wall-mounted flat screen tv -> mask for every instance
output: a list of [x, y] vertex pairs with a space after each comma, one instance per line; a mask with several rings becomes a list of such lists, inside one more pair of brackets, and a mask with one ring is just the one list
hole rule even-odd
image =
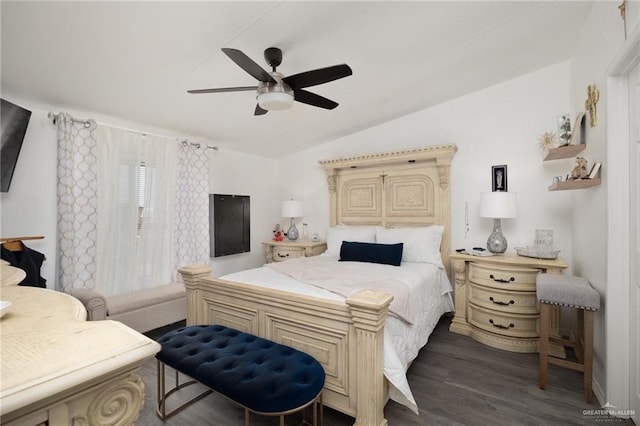
[[250, 196], [237, 195], [209, 194], [210, 204], [210, 238], [211, 252], [214, 258], [233, 254], [250, 252]]
[[1, 139], [0, 164], [0, 173], [1, 177], [0, 188], [0, 192], [8, 192], [26, 131], [30, 118], [31, 112], [4, 99], [0, 99], [0, 117]]

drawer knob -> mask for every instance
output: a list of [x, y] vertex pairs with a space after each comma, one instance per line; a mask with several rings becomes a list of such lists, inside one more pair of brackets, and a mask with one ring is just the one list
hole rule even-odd
[[492, 279], [496, 282], [505, 283], [507, 283], [515, 281], [515, 277], [510, 277], [510, 279], [508, 280], [503, 279], [499, 278], [495, 278], [493, 274], [491, 274], [490, 277]]
[[511, 323], [507, 326], [500, 324], [494, 323], [493, 319], [490, 319], [489, 321], [493, 326], [502, 329], [506, 329], [513, 328], [516, 326], [512, 323]]
[[514, 300], [510, 300], [509, 302], [496, 301], [492, 296], [488, 299], [495, 304], [503, 306], [515, 304]]
[[277, 256], [281, 258], [285, 258], [289, 256], [289, 253], [287, 253], [284, 255], [280, 254], [282, 253], [277, 253]]

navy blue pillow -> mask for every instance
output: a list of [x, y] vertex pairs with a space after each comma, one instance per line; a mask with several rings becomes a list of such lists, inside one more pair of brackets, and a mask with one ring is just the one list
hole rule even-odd
[[400, 266], [403, 252], [403, 243], [391, 244], [370, 243], [343, 241], [341, 246], [340, 255], [340, 261], [354, 261], [387, 264], [395, 266]]

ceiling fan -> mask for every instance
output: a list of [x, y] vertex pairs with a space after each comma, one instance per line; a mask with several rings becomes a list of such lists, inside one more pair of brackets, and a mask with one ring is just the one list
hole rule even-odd
[[287, 77], [275, 70], [282, 63], [282, 51], [275, 47], [269, 47], [264, 52], [265, 61], [273, 68], [271, 72], [266, 71], [241, 51], [236, 49], [228, 48], [221, 48], [225, 54], [246, 72], [258, 80], [258, 86], [249, 86], [191, 90], [186, 91], [191, 94], [198, 94], [243, 91], [256, 91], [257, 104], [253, 115], [263, 115], [272, 110], [283, 110], [291, 107], [294, 100], [310, 105], [327, 109], [334, 109], [339, 104], [331, 100], [303, 89], [304, 88], [329, 82], [352, 75], [352, 70], [348, 65], [344, 64], [317, 69], [292, 75]]

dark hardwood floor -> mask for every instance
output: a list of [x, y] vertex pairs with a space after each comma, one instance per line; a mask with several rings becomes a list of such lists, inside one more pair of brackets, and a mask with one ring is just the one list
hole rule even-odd
[[[598, 410], [600, 403], [587, 404], [583, 398], [582, 374], [550, 365], [547, 390], [540, 390], [537, 385], [538, 354], [523, 354], [508, 352], [488, 347], [467, 337], [448, 332], [450, 318], [443, 317], [430, 339], [408, 371], [408, 379], [420, 411], [419, 416], [394, 401], [389, 401], [385, 408], [385, 415], [390, 426], [403, 425], [570, 425], [634, 424], [613, 418], [584, 414], [584, 410]], [[154, 358], [145, 363], [140, 373], [146, 387], [145, 404], [136, 425], [244, 425], [244, 413], [242, 409], [218, 394], [212, 394], [162, 423], [155, 413], [156, 395], [156, 362]], [[353, 425], [352, 418], [325, 407], [325, 426]], [[251, 424], [257, 426], [278, 424], [277, 418], [252, 415]], [[287, 418], [287, 425], [299, 425], [302, 417], [293, 415]], [[147, 334], [156, 339], [171, 328], [167, 328]], [[179, 391], [184, 395], [193, 394], [194, 388]], [[173, 383], [173, 374], [167, 373], [167, 384]]]

